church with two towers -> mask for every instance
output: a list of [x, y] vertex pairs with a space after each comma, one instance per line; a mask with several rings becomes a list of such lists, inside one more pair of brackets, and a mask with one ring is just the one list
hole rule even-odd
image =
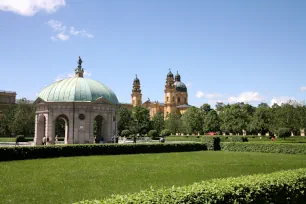
[[148, 109], [150, 114], [151, 119], [155, 114], [160, 113], [166, 118], [168, 113], [175, 113], [182, 114], [191, 106], [188, 103], [188, 94], [186, 85], [181, 81], [181, 77], [178, 73], [174, 76], [170, 69], [168, 74], [167, 74], [165, 87], [164, 94], [164, 103], [156, 101], [151, 101], [149, 98], [146, 102], [142, 102], [142, 98], [141, 87], [140, 81], [137, 75], [133, 82], [133, 87], [131, 97], [131, 104], [121, 104], [121, 106], [126, 108], [131, 109], [136, 106], [142, 106]]

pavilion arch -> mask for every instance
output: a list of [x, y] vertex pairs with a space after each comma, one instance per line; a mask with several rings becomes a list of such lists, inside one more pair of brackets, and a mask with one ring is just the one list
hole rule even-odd
[[102, 131], [103, 125], [103, 120], [104, 120], [103, 116], [99, 115], [98, 115], [94, 117], [93, 124], [93, 132], [96, 139], [95, 140], [97, 141], [94, 141], [98, 143], [103, 139], [101, 138], [106, 139], [102, 137], [104, 136], [103, 134], [103, 129]]
[[64, 136], [64, 143], [67, 144], [68, 144], [69, 134], [69, 121], [68, 117], [64, 114], [61, 114], [57, 116], [54, 121], [55, 122], [54, 129], [55, 136]]
[[43, 137], [47, 136], [46, 135], [46, 118], [44, 114], [39, 114], [35, 117], [37, 117], [36, 126], [36, 131], [35, 144], [38, 145], [42, 145], [43, 143]]

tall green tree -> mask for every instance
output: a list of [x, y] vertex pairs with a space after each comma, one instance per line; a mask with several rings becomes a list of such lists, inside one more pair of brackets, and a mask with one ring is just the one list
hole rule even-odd
[[212, 109], [204, 116], [203, 121], [203, 129], [204, 133], [211, 132], [216, 132], [220, 130], [220, 122], [219, 117], [216, 111]]
[[15, 135], [21, 134], [25, 136], [33, 136], [34, 132], [35, 120], [35, 106], [31, 103], [25, 98], [21, 98], [23, 99], [19, 99], [17, 104], [11, 105], [8, 109], [4, 110], [4, 115], [0, 123], [0, 131], [6, 136], [11, 134], [12, 133], [17, 134]]
[[131, 111], [126, 108], [121, 107], [118, 112], [118, 130], [121, 135], [121, 133], [124, 129], [125, 130], [129, 129], [130, 124], [132, 120], [132, 111]]
[[149, 128], [149, 124], [150, 120], [149, 116], [149, 112], [145, 107], [139, 106], [134, 106], [132, 112], [132, 120], [129, 126], [132, 133], [133, 131], [134, 135], [140, 134], [139, 135], [141, 136], [143, 134], [148, 132]]
[[261, 105], [260, 107], [259, 105], [255, 112], [251, 119], [251, 120], [248, 126], [248, 131], [254, 134], [260, 133], [263, 135], [271, 131], [271, 125], [273, 117], [272, 116], [272, 112], [270, 107], [265, 105]]
[[197, 133], [202, 131], [203, 125], [203, 114], [201, 110], [200, 109], [193, 106], [189, 108], [188, 108], [182, 116], [181, 120], [182, 122], [182, 126], [186, 131], [186, 132], [190, 134], [193, 133]]
[[162, 114], [160, 113], [156, 113], [152, 118], [152, 128], [157, 131], [158, 134], [160, 134], [162, 130], [163, 130], [165, 126], [165, 122]]
[[166, 120], [165, 121], [165, 125], [166, 129], [167, 129], [173, 134], [175, 134], [179, 132], [180, 128], [180, 118], [181, 116], [179, 114], [175, 113], [169, 113], [167, 116]]

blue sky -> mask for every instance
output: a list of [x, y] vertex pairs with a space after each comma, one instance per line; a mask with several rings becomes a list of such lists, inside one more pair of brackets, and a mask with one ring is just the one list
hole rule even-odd
[[58, 79], [70, 76], [77, 65], [78, 56], [83, 57], [83, 65], [87, 72], [86, 76], [104, 83], [114, 91], [121, 102], [130, 102], [130, 97], [133, 79], [137, 73], [142, 84], [143, 102], [147, 99], [163, 101], [165, 80], [169, 67], [174, 73], [178, 70], [184, 83], [188, 86], [189, 104], [197, 106], [207, 103], [214, 105], [216, 101], [231, 102], [243, 101], [255, 105], [261, 102], [281, 102], [289, 99], [306, 100], [306, 0], [287, 1], [289, 0], [218, 0], [214, 1], [198, 0], [157, 0], [153, 1], [133, 0], [117, 0], [113, 1], [97, 0], [22, 0], [0, 0], [0, 58], [1, 72], [0, 89], [16, 91], [19, 98], [24, 97], [34, 100], [41, 89]]

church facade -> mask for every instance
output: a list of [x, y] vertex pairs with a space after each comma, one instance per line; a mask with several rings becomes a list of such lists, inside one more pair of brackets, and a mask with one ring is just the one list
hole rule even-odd
[[142, 99], [141, 86], [140, 81], [137, 75], [133, 82], [133, 85], [131, 97], [131, 104], [121, 104], [121, 106], [126, 108], [131, 109], [136, 106], [143, 106], [149, 110], [150, 118], [152, 118], [155, 114], [160, 113], [166, 118], [168, 113], [175, 113], [182, 114], [191, 106], [188, 103], [188, 94], [186, 85], [181, 81], [181, 77], [178, 73], [174, 76], [170, 69], [168, 74], [167, 74], [165, 87], [164, 94], [164, 102], [152, 101], [149, 99], [143, 103]]

